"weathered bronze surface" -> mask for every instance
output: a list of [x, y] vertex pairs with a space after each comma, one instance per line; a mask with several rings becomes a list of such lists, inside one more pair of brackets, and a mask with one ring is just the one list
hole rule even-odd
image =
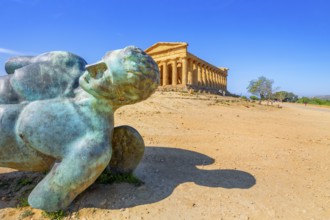
[[29, 196], [28, 201], [32, 207], [50, 211], [54, 211], [66, 208], [76, 196], [90, 186], [109, 164], [111, 169], [117, 172], [132, 172], [138, 164], [144, 152], [144, 146], [143, 139], [136, 130], [127, 126], [114, 128], [114, 111], [124, 105], [132, 104], [147, 99], [156, 89], [159, 83], [159, 73], [157, 65], [152, 58], [136, 47], [130, 46], [123, 49], [108, 52], [97, 64], [87, 65], [85, 60], [71, 53], [58, 51], [46, 53], [35, 57], [16, 57], [9, 60], [5, 67], [8, 74], [0, 78], [0, 166], [21, 170], [38, 171], [45, 171], [50, 170], [46, 176], [34, 189]]

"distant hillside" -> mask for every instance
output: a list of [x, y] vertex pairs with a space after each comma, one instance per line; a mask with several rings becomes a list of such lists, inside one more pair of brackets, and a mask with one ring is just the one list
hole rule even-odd
[[321, 96], [315, 96], [315, 98], [318, 98], [324, 100], [330, 100], [330, 95], [323, 95]]

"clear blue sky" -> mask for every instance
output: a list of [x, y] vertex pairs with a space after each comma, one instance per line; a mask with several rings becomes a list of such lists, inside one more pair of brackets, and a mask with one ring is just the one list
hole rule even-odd
[[160, 0], [24, 0], [0, 0], [0, 75], [5, 74], [4, 63], [10, 57], [21, 54], [26, 55], [34, 55], [54, 50], [63, 50], [72, 52], [85, 58], [88, 63], [96, 62], [109, 50], [117, 49], [130, 45], [134, 45], [144, 49], [159, 41], [180, 42], [188, 42], [190, 52], [217, 66], [229, 67], [228, 90], [237, 94], [247, 94], [246, 88], [249, 81], [263, 75], [275, 81], [275, 86], [283, 90], [293, 92], [301, 96], [305, 95], [309, 96], [330, 94], [330, 1], [326, 0]]

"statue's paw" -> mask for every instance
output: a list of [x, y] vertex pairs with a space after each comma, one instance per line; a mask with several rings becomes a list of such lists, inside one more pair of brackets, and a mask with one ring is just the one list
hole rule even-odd
[[111, 160], [109, 164], [110, 170], [119, 173], [128, 173], [133, 172], [141, 160], [143, 156], [145, 147], [143, 139], [139, 132], [132, 127], [128, 126], [120, 126], [114, 128], [112, 143], [113, 152], [112, 155]]

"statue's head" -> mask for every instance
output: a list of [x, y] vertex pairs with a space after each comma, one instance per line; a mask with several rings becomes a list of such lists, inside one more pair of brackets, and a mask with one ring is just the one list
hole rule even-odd
[[79, 82], [81, 87], [86, 91], [98, 99], [105, 99], [111, 101], [116, 106], [131, 104], [141, 101], [149, 97], [156, 89], [159, 83], [159, 72], [158, 67], [154, 60], [142, 50], [133, 46], [125, 47], [127, 48], [107, 52], [105, 56], [98, 63], [86, 66], [86, 71], [80, 78]]

